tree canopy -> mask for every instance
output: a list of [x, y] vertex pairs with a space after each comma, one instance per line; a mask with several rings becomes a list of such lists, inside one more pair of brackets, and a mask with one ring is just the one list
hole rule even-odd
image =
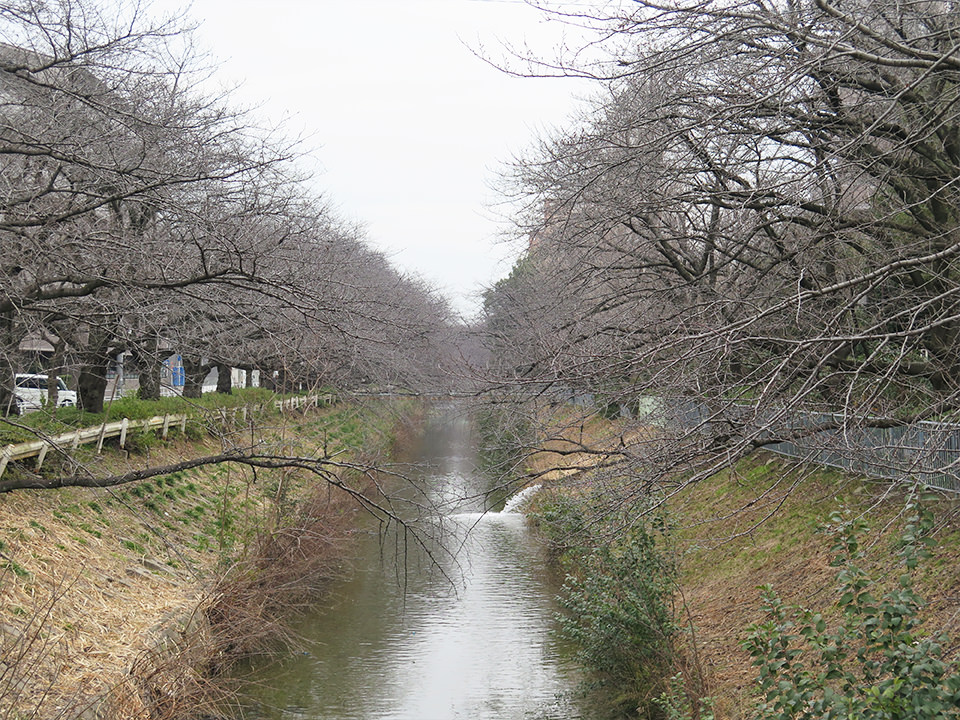
[[292, 387], [323, 382], [352, 385], [363, 382], [406, 383], [437, 378], [435, 361], [424, 345], [436, 341], [451, 321], [443, 299], [417, 279], [405, 276], [367, 245], [361, 229], [337, 216], [327, 199], [318, 197], [298, 170], [299, 148], [279, 131], [264, 131], [224, 99], [207, 97], [199, 83], [202, 58], [192, 56], [188, 30], [178, 18], [154, 21], [140, 3], [101, 4], [95, 0], [50, 4], [18, 0], [0, 5], [0, 155], [0, 278], [0, 369], [3, 405], [11, 407], [12, 373], [24, 369], [23, 341], [33, 335], [56, 341], [52, 372], [76, 371], [82, 405], [94, 411], [102, 406], [109, 363], [125, 352], [143, 379], [141, 393], [157, 395], [159, 363], [172, 353], [182, 356], [192, 393], [211, 367], [255, 369]]
[[[636, 466], [645, 482], [662, 482], [669, 471], [706, 472], [767, 444], [839, 428], [835, 443], [854, 453], [858, 428], [955, 417], [958, 400], [958, 289], [960, 142], [958, 90], [958, 6], [951, 2], [835, 2], [828, 0], [641, 1], [588, 8], [551, 5], [544, 10], [580, 26], [594, 26], [607, 55], [587, 67], [555, 62], [549, 70], [595, 77], [599, 90], [583, 116], [514, 164], [510, 187], [529, 207], [521, 228], [531, 244], [520, 269], [488, 295], [489, 326], [504, 382], [517, 377], [552, 400], [560, 393], [592, 392], [609, 404], [645, 411], [641, 422], [661, 429], [611, 453], [613, 460]], [[659, 419], [646, 414], [656, 401]]]

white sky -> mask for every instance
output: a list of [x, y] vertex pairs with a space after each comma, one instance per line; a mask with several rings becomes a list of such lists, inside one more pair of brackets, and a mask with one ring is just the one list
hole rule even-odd
[[[196, 40], [221, 64], [214, 78], [228, 86], [243, 83], [234, 97], [240, 105], [257, 105], [270, 123], [285, 122], [291, 135], [303, 135], [320, 170], [319, 187], [347, 219], [363, 223], [371, 244], [386, 251], [395, 265], [441, 289], [462, 314], [476, 310], [479, 291], [509, 271], [511, 249], [498, 241], [504, 225], [496, 220], [494, 184], [498, 167], [530, 144], [539, 130], [561, 124], [574, 108], [573, 96], [584, 89], [571, 80], [515, 78], [500, 72], [474, 55], [470, 48], [485, 48], [492, 57], [501, 57], [503, 42], [549, 54], [564, 39], [565, 28], [517, 0], [193, 0], [187, 16], [200, 24]], [[176, 0], [154, 0], [154, 10], [179, 9]]]

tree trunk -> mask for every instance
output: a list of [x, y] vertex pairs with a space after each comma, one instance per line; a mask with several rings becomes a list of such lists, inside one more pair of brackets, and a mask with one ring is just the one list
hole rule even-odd
[[161, 370], [162, 364], [158, 356], [158, 341], [154, 334], [153, 336], [145, 340], [143, 346], [134, 349], [134, 357], [139, 377], [139, 398], [147, 400], [158, 400], [161, 396]]
[[277, 384], [272, 372], [261, 367], [259, 376], [260, 378], [260, 386], [272, 391], [276, 391], [277, 387]]
[[[14, 391], [15, 379], [15, 371], [8, 352], [2, 352], [0, 356], [0, 415], [19, 415], [19, 410]], [[4, 313], [0, 318], [0, 339], [2, 339], [2, 346], [6, 348], [13, 348], [17, 346], [12, 330], [13, 322], [11, 313]]]
[[104, 400], [107, 383], [107, 373], [111, 358], [110, 353], [111, 335], [101, 327], [93, 326], [90, 330], [84, 355], [84, 362], [81, 369], [78, 381], [78, 402], [81, 408], [89, 412], [102, 413], [104, 408]]
[[78, 400], [80, 407], [86, 411], [94, 413], [102, 413], [104, 409], [104, 399], [107, 383], [106, 375], [108, 358], [103, 358], [99, 363], [93, 361], [83, 366], [79, 376], [78, 385]]
[[232, 371], [230, 366], [222, 363], [216, 364], [218, 375], [216, 392], [222, 394], [231, 394], [232, 390]]
[[53, 368], [48, 370], [47, 389], [47, 402], [48, 408], [54, 412], [59, 405], [59, 368]]
[[56, 336], [56, 341], [54, 344], [54, 351], [51, 359], [50, 366], [47, 371], [48, 376], [47, 387], [47, 402], [50, 409], [55, 412], [59, 405], [59, 380], [60, 372], [63, 367], [64, 354], [66, 343], [62, 336], [62, 333], [58, 330]]
[[202, 396], [202, 391], [203, 381], [209, 371], [210, 365], [205, 363], [199, 358], [182, 355], [182, 362], [184, 370], [184, 381], [183, 396], [187, 398], [198, 399]]

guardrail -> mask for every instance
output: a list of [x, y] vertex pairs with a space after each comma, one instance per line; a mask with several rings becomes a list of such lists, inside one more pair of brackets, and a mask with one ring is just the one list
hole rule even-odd
[[127, 434], [130, 429], [140, 429], [145, 430], [160, 428], [162, 437], [166, 438], [170, 428], [178, 425], [183, 432], [188, 418], [186, 414], [156, 416], [143, 420], [131, 420], [127, 418], [98, 426], [77, 429], [60, 435], [22, 443], [8, 445], [0, 451], [0, 476], [2, 476], [9, 462], [37, 457], [36, 470], [40, 470], [45, 458], [50, 449], [75, 449], [80, 445], [97, 441], [97, 453], [101, 451], [104, 440], [108, 438], [120, 437], [120, 448], [125, 446]]
[[275, 407], [282, 412], [286, 410], [325, 407], [332, 404], [334, 400], [334, 396], [328, 393], [323, 395], [317, 394], [293, 397], [282, 400], [278, 400], [274, 402]]
[[[35, 469], [40, 470], [48, 452], [52, 449], [75, 449], [80, 445], [97, 441], [97, 453], [101, 451], [104, 440], [108, 438], [120, 437], [120, 448], [124, 448], [128, 432], [133, 429], [149, 430], [159, 428], [163, 439], [167, 437], [170, 428], [178, 426], [184, 432], [189, 415], [185, 414], [166, 415], [140, 420], [125, 419], [96, 426], [77, 429], [63, 434], [17, 444], [9, 444], [0, 451], [0, 478], [4, 473], [9, 462], [37, 457]], [[274, 406], [282, 413], [290, 410], [325, 407], [332, 404], [336, 398], [332, 393], [294, 397], [274, 402]], [[242, 406], [235, 408], [220, 408], [218, 412], [223, 422], [240, 420], [245, 423], [247, 418], [247, 406]]]

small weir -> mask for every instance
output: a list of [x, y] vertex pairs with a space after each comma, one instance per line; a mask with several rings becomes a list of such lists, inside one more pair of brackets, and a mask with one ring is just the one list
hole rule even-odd
[[555, 632], [557, 581], [549, 571], [543, 548], [518, 510], [539, 488], [530, 486], [508, 500], [502, 511], [483, 513], [484, 483], [471, 469], [476, 465], [467, 421], [447, 414], [428, 425], [422, 444], [422, 486], [436, 506], [449, 508], [437, 524], [436, 545], [421, 547], [405, 542], [399, 550], [372, 533], [352, 576], [335, 587], [333, 606], [305, 619], [298, 630], [307, 641], [306, 652], [250, 679], [256, 699], [247, 716], [272, 720], [455, 720], [574, 720], [581, 716], [570, 698], [576, 672]]
[[516, 513], [523, 505], [529, 499], [540, 490], [541, 485], [532, 485], [524, 488], [506, 501], [501, 513]]

